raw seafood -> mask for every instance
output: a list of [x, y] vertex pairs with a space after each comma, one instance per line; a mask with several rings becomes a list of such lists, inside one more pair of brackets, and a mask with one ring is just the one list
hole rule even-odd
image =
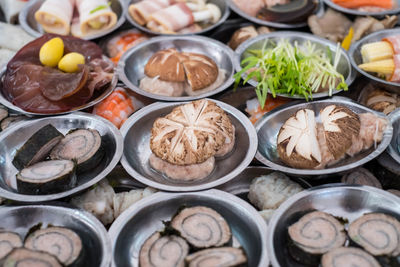
[[347, 267], [359, 266], [366, 267], [379, 267], [381, 266], [375, 258], [364, 251], [358, 248], [352, 247], [341, 247], [332, 250], [322, 256], [321, 267], [336, 267], [334, 266]]
[[[118, 64], [119, 61], [124, 52], [140, 43], [149, 39], [148, 35], [145, 34], [135, 29], [124, 31], [117, 34], [113, 37], [107, 42], [107, 53], [110, 58], [114, 63], [114, 64]], [[146, 0], [150, 2], [152, 1]]]
[[35, 251], [30, 250], [25, 248], [17, 248], [8, 254], [4, 259], [0, 261], [0, 265], [9, 267], [28, 266], [34, 266], [33, 263], [36, 263], [35, 267], [37, 266], [56, 267], [62, 267], [62, 264], [60, 264], [56, 257], [45, 252]]
[[188, 267], [204, 267], [217, 266], [232, 267], [239, 266], [247, 262], [247, 258], [245, 254], [242, 249], [230, 247], [222, 247], [218, 248], [206, 249], [192, 254], [186, 257], [185, 261], [188, 263]]

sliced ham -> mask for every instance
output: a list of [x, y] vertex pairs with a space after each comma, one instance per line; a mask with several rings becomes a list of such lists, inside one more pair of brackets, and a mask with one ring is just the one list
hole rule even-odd
[[150, 19], [151, 15], [160, 10], [172, 5], [173, 1], [171, 0], [145, 0], [130, 5], [129, 8], [129, 13], [134, 20], [141, 25], [145, 25]]
[[166, 33], [174, 33], [184, 28], [185, 28], [194, 23], [194, 19], [193, 14], [189, 7], [184, 3], [180, 3], [173, 5], [166, 8], [158, 11], [151, 15], [150, 20], [147, 24], [148, 28], [154, 31]]
[[54, 33], [64, 35], [68, 35], [70, 32], [70, 25], [72, 18], [75, 0], [64, 1], [54, 0], [46, 0], [35, 14], [35, 18], [37, 22], [41, 25], [46, 32], [50, 33]]

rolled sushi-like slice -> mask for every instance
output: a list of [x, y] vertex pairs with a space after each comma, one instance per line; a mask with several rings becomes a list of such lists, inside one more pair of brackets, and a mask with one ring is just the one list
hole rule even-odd
[[49, 124], [43, 127], [31, 136], [18, 151], [17, 151], [12, 163], [19, 170], [43, 160], [47, 157], [52, 149], [59, 143], [63, 136], [53, 125]]
[[24, 248], [16, 248], [11, 252], [2, 260], [0, 262], [0, 266], [11, 267], [23, 267], [27, 266], [32, 267], [62, 267], [62, 264], [58, 261], [56, 257], [45, 252], [38, 251], [34, 251]]
[[59, 261], [65, 265], [70, 265], [77, 261], [82, 252], [82, 241], [78, 234], [71, 230], [67, 228], [61, 227], [49, 227], [45, 229], [41, 229], [37, 230], [29, 235], [25, 241], [25, 247], [32, 250], [43, 251], [55, 256], [56, 256]]
[[101, 136], [97, 130], [91, 129], [76, 129], [68, 133], [51, 152], [50, 155], [51, 159], [58, 160], [75, 160], [77, 163], [77, 171], [82, 172], [86, 171], [95, 167], [99, 164], [104, 154], [104, 151], [102, 147], [102, 140]]
[[76, 182], [75, 170], [76, 164], [70, 160], [51, 160], [37, 163], [20, 171], [16, 176], [18, 192], [25, 194], [45, 194], [58, 192], [70, 189]]
[[185, 267], [185, 258], [188, 254], [189, 250], [189, 246], [185, 240], [180, 237], [174, 235], [168, 236], [163, 236], [158, 232], [156, 232], [147, 239], [143, 245], [140, 251], [139, 260], [140, 267]]
[[15, 248], [22, 247], [23, 244], [22, 241], [21, 237], [17, 234], [13, 232], [0, 232], [0, 259], [2, 259], [4, 257]]
[[323, 267], [379, 267], [381, 266], [375, 258], [366, 252], [361, 249], [353, 247], [340, 247], [332, 250], [322, 256], [321, 265]]
[[190, 255], [185, 259], [187, 263], [188, 267], [205, 267], [216, 266], [231, 267], [240, 266], [247, 262], [247, 258], [243, 250], [238, 248], [228, 247], [222, 247], [218, 248], [214, 248], [202, 250]]
[[395, 217], [380, 213], [369, 213], [371, 214], [366, 214], [354, 221], [349, 226], [348, 233], [352, 241], [353, 241], [362, 247], [371, 254], [375, 256], [383, 255], [394, 256], [398, 256], [400, 253], [400, 223]]
[[202, 206], [196, 206], [194, 207], [184, 208], [171, 220], [171, 227], [180, 232], [181, 236], [194, 247], [199, 248], [206, 248], [225, 245], [231, 240], [231, 231], [229, 226], [225, 219], [218, 213], [214, 210], [210, 208]]

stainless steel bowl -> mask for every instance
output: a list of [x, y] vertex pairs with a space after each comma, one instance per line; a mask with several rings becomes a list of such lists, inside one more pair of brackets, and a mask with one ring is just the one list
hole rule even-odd
[[[121, 135], [117, 128], [110, 122], [98, 116], [79, 112], [77, 113], [61, 116], [43, 118], [22, 122], [6, 130], [0, 134], [0, 170], [0, 196], [5, 198], [22, 202], [37, 202], [54, 200], [63, 198], [79, 192], [97, 183], [113, 170], [119, 161], [123, 151], [123, 140]], [[77, 175], [77, 184], [73, 189], [58, 193], [42, 195], [29, 195], [18, 193], [15, 176], [18, 171], [12, 163], [14, 157], [17, 150], [28, 140], [30, 136], [41, 128], [49, 123], [58, 129], [61, 133], [65, 134], [72, 129], [79, 128], [89, 128], [96, 129], [102, 135], [105, 144], [104, 148], [106, 152], [100, 164], [90, 171]]]
[[356, 70], [365, 77], [369, 80], [376, 86], [380, 88], [385, 89], [392, 92], [400, 93], [400, 83], [392, 82], [379, 78], [370, 73], [364, 71], [357, 66], [362, 63], [361, 48], [364, 44], [380, 41], [384, 38], [387, 37], [400, 34], [400, 28], [393, 28], [395, 29], [384, 30], [373, 33], [366, 36], [355, 43], [351, 46], [348, 53], [350, 58], [351, 63]]
[[93, 267], [108, 267], [111, 262], [111, 242], [106, 230], [102, 224], [91, 214], [82, 210], [74, 209], [64, 205], [38, 205], [16, 206], [1, 206], [0, 211], [1, 223], [0, 230], [15, 232], [19, 234], [23, 240], [32, 227], [40, 223], [45, 227], [49, 225], [66, 227], [76, 232], [82, 240], [84, 252], [84, 258], [82, 262], [82, 266]]
[[400, 108], [398, 108], [390, 114], [389, 117], [393, 127], [393, 137], [387, 149], [388, 154], [399, 164], [400, 164]]
[[[221, 16], [220, 20], [216, 23], [200, 31], [194, 33], [195, 34], [204, 34], [216, 28], [222, 24], [226, 21], [230, 14], [230, 10], [228, 5], [225, 0], [208, 0], [207, 3], [211, 3], [216, 5], [217, 6], [218, 6], [221, 11]], [[175, 36], [184, 36], [193, 35], [193, 33], [189, 33], [185, 34], [170, 34], [153, 31], [146, 27], [141, 25], [134, 20], [129, 13], [128, 9], [131, 4], [136, 3], [141, 1], [143, 0], [126, 0], [126, 5], [125, 7], [126, 13], [125, 15], [127, 19], [134, 27], [139, 29], [144, 32], [146, 32], [153, 35], [159, 35], [166, 36], [170, 35]]]
[[247, 167], [253, 159], [257, 149], [257, 135], [255, 129], [246, 116], [236, 109], [222, 102], [212, 100], [228, 114], [235, 128], [236, 139], [234, 151], [227, 156], [220, 158], [216, 158], [215, 170], [207, 177], [198, 181], [186, 182], [175, 181], [167, 178], [157, 172], [153, 171], [148, 162], [151, 153], [150, 144], [150, 139], [151, 129], [155, 120], [160, 117], [168, 114], [174, 108], [184, 103], [156, 103], [145, 107], [132, 115], [123, 125], [120, 130], [124, 138], [124, 152], [121, 161], [122, 165], [131, 176], [142, 183], [148, 186], [168, 191], [195, 191], [207, 189], [220, 185], [232, 179]]
[[[394, 8], [392, 9], [379, 12], [372, 12], [360, 11], [356, 9], [345, 8], [341, 6], [334, 3], [333, 1], [329, 0], [323, 0], [324, 3], [330, 7], [340, 12], [351, 15], [360, 16], [377, 16], [382, 17], [386, 15], [395, 15], [399, 13], [400, 13], [400, 7]], [[395, 5], [400, 6], [400, 1], [397, 0], [393, 1]]]
[[[306, 21], [299, 23], [281, 23], [270, 21], [259, 19], [253, 16], [251, 16], [243, 11], [235, 4], [233, 0], [225, 0], [227, 1], [230, 8], [236, 13], [242, 17], [257, 24], [276, 28], [287, 29], [292, 29], [306, 27], [307, 25], [307, 21]], [[314, 14], [318, 15], [318, 16], [322, 15], [324, 11], [324, 7], [322, 1], [318, 1], [318, 6]], [[249, 4], [251, 4], [251, 1], [249, 1]]]
[[382, 212], [392, 215], [400, 220], [400, 203], [397, 196], [376, 188], [367, 186], [353, 186], [338, 184], [332, 186], [328, 186], [316, 187], [299, 193], [290, 198], [282, 204], [274, 214], [269, 225], [267, 239], [268, 254], [270, 258], [272, 266], [277, 267], [281, 266], [284, 267], [289, 266], [298, 267], [303, 266], [293, 260], [288, 251], [287, 246], [287, 228], [303, 216], [307, 211], [318, 210], [329, 213], [335, 216], [347, 219], [351, 222], [366, 213], [377, 212]]
[[[277, 41], [281, 39], [288, 39], [292, 44], [296, 42], [301, 45], [303, 42], [310, 41], [317, 46], [315, 47], [325, 51], [328, 47], [334, 57], [337, 46], [338, 45], [330, 41], [311, 34], [291, 31], [279, 31], [266, 34], [257, 36], [257, 37], [250, 39], [241, 44], [235, 51], [235, 58], [234, 62], [236, 71], [242, 70], [241, 63], [247, 56], [247, 50], [252, 49], [262, 49], [266, 42], [269, 40]], [[341, 55], [337, 69], [344, 77], [346, 83], [349, 87], [353, 82], [357, 73], [352, 68], [349, 57], [344, 49], [340, 47]], [[313, 99], [323, 98], [329, 96], [329, 92], [323, 92], [319, 93], [312, 93]], [[304, 96], [296, 95], [292, 96], [285, 94], [276, 94], [283, 97], [299, 99], [304, 99]], [[252, 79], [247, 82], [255, 87], [259, 83]], [[340, 92], [343, 90], [333, 90], [333, 95]], [[243, 73], [242, 78], [244, 79], [248, 76]]]
[[390, 122], [384, 132], [383, 139], [375, 148], [371, 148], [358, 154], [353, 157], [347, 158], [331, 166], [321, 170], [305, 169], [298, 169], [289, 167], [280, 160], [276, 148], [276, 142], [278, 133], [283, 123], [299, 109], [307, 108], [313, 110], [317, 115], [322, 108], [332, 104], [342, 105], [347, 107], [357, 114], [367, 112], [371, 112], [382, 118], [387, 118], [384, 114], [372, 110], [342, 97], [335, 97], [331, 99], [312, 102], [281, 106], [268, 113], [261, 119], [257, 122], [256, 126], [259, 142], [256, 158], [264, 164], [276, 170], [296, 176], [305, 176], [303, 178], [314, 179], [324, 176], [342, 173], [360, 166], [380, 155], [388, 146], [392, 138], [393, 128]]
[[[31, 0], [23, 9], [19, 14], [19, 22], [22, 28], [31, 35], [35, 37], [41, 37], [45, 32], [35, 18], [35, 13], [41, 6], [46, 0]], [[121, 26], [125, 21], [125, 14], [126, 10], [124, 8], [125, 0], [109, 0], [111, 9], [115, 12], [118, 18], [116, 25], [109, 29], [103, 32], [96, 34], [84, 37], [81, 39], [90, 40], [96, 39], [106, 35], [112, 32]]]
[[[233, 82], [234, 67], [233, 62], [234, 53], [229, 47], [215, 40], [201, 36], [165, 36], [161, 37], [156, 37], [135, 46], [124, 53], [120, 60], [117, 68], [117, 72], [122, 82], [132, 90], [137, 93], [150, 98], [165, 101], [185, 101], [198, 99], [210, 96], [218, 93], [228, 88]], [[217, 89], [195, 96], [187, 96], [175, 97], [158, 95], [146, 91], [139, 88], [139, 81], [145, 77], [144, 68], [151, 56], [158, 51], [175, 47], [178, 51], [193, 52], [202, 54], [207, 56], [214, 60], [218, 67], [227, 71], [225, 81]]]
[[266, 238], [267, 227], [262, 218], [254, 208], [244, 201], [230, 194], [217, 190], [213, 189], [207, 191], [191, 193], [164, 193], [160, 192], [146, 198], [138, 202], [120, 215], [111, 226], [109, 232], [112, 242], [113, 251], [112, 262], [112, 266], [139, 266], [139, 253], [142, 245], [147, 238], [156, 231], [162, 230], [164, 226], [163, 221], [169, 221], [181, 206], [207, 206], [219, 212], [227, 221], [232, 231], [234, 247], [242, 246], [246, 252], [248, 259], [248, 266], [254, 266], [263, 267], [268, 266], [268, 258], [266, 248]]

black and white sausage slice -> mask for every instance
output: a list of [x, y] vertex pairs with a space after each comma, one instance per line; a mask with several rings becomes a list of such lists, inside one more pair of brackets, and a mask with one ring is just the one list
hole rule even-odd
[[139, 259], [140, 267], [184, 267], [184, 260], [187, 255], [189, 251], [189, 247], [185, 240], [177, 236], [172, 235], [170, 236], [161, 236], [159, 232], [156, 232], [146, 240], [141, 249]]
[[66, 228], [60, 227], [48, 227], [50, 228], [42, 229], [38, 230], [29, 235], [25, 242], [25, 247], [32, 250], [43, 251], [48, 253], [57, 257], [60, 262], [66, 265], [70, 265], [76, 261], [80, 255], [82, 251], [82, 242], [78, 234], [71, 230]]
[[309, 253], [314, 254], [323, 254], [334, 248], [340, 247], [345, 243], [346, 237], [344, 230], [344, 226], [335, 218], [331, 215], [320, 211], [314, 211], [303, 216], [299, 221], [292, 225], [288, 229], [290, 238], [291, 238], [296, 246]]
[[12, 232], [0, 232], [0, 259], [7, 255], [10, 252], [15, 248], [22, 247], [23, 244], [22, 243], [21, 237], [17, 234]]
[[15, 267], [25, 266], [34, 267], [63, 267], [58, 261], [56, 257], [45, 252], [35, 251], [30, 250], [25, 248], [16, 248], [11, 252], [0, 262], [0, 266]]
[[380, 255], [396, 256], [400, 254], [400, 222], [395, 218], [386, 214], [376, 213], [371, 213], [362, 216], [350, 224], [348, 232], [351, 239], [356, 243], [361, 246], [367, 251], [373, 255], [377, 256]]
[[366, 252], [361, 249], [352, 247], [339, 247], [341, 248], [336, 248], [323, 255], [321, 263], [322, 267], [380, 267], [380, 265], [376, 259], [372, 256]]
[[197, 207], [184, 208], [172, 219], [171, 226], [176, 230], [180, 232], [181, 236], [187, 240], [192, 245], [197, 248], [207, 248], [217, 246], [221, 246], [227, 243], [231, 238], [231, 231], [229, 226], [225, 219], [221, 215], [211, 208], [200, 206], [195, 206]]
[[241, 265], [247, 262], [247, 258], [242, 249], [230, 247], [223, 247], [219, 248], [215, 248], [202, 250], [186, 257], [186, 261], [189, 267], [206, 267], [215, 266], [232, 267]]

